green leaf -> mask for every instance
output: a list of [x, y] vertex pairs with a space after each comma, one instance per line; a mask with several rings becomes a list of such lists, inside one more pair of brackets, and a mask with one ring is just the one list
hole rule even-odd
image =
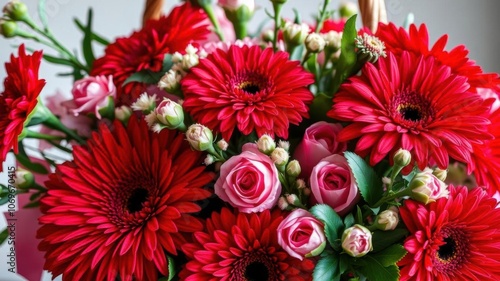
[[373, 258], [377, 259], [383, 266], [387, 267], [391, 265], [395, 265], [398, 262], [405, 256], [407, 252], [402, 245], [398, 244], [394, 244], [385, 249], [384, 250], [377, 253], [370, 254]]
[[2, 184], [0, 184], [0, 205], [3, 205], [7, 203], [9, 199], [8, 194], [9, 196], [9, 192], [10, 194], [8, 187]]
[[337, 68], [332, 82], [333, 87], [331, 93], [334, 94], [337, 92], [340, 86], [349, 75], [351, 74], [352, 70], [356, 64], [356, 60], [357, 56], [355, 50], [355, 38], [357, 37], [356, 22], [356, 15], [354, 15], [348, 19], [344, 27], [341, 42], [341, 51], [339, 59]]
[[344, 222], [345, 228], [352, 227], [350, 226], [354, 225], [355, 221], [354, 217], [352, 213], [348, 214], [344, 219]]
[[84, 36], [82, 42], [82, 49], [84, 57], [88, 67], [91, 68], [95, 59], [95, 58], [92, 47], [92, 29], [91, 31], [93, 13], [91, 8], [89, 8], [87, 18], [87, 24], [85, 27], [84, 32]]
[[[109, 40], [105, 39], [105, 38], [92, 32], [92, 34], [91, 39], [94, 41], [106, 46], [110, 44]], [[85, 32], [85, 28], [86, 28], [78, 19], [74, 19], [74, 22], [79, 29], [83, 32]]]
[[23, 167], [32, 172], [42, 174], [48, 174], [48, 170], [41, 164], [39, 163], [35, 163], [31, 162], [31, 161], [24, 150], [24, 148], [22, 142], [19, 142], [18, 146], [19, 152], [19, 153], [15, 155], [17, 160]]
[[41, 22], [45, 30], [49, 29], [48, 28], [48, 24], [47, 15], [45, 9], [45, 0], [39, 0], [38, 5], [38, 12], [40, 19]]
[[55, 64], [71, 66], [73, 67], [74, 65], [74, 63], [69, 60], [62, 58], [60, 58], [46, 54], [44, 54], [43, 57], [47, 62]]
[[400, 275], [398, 266], [394, 265], [387, 267], [383, 267], [377, 260], [373, 258], [367, 257], [369, 261], [364, 266], [356, 269], [361, 273], [370, 281], [398, 281]]
[[391, 231], [380, 231], [380, 230], [372, 232], [372, 238], [373, 252], [378, 252], [383, 250], [392, 245], [401, 241], [408, 234], [408, 230], [400, 228], [397, 228]]
[[367, 164], [362, 158], [354, 153], [350, 152], [345, 152], [344, 155], [347, 159], [349, 165], [356, 180], [359, 189], [361, 194], [364, 199], [369, 205], [373, 205], [382, 197], [383, 191], [383, 185], [381, 180], [375, 172], [372, 167]]
[[4, 228], [0, 234], [0, 245], [4, 243], [7, 239], [9, 234], [8, 231], [8, 230], [6, 227], [5, 230]]
[[172, 68], [173, 64], [172, 59], [172, 55], [170, 54], [166, 54], [164, 57], [162, 67], [162, 73], [166, 73], [167, 72]]
[[329, 206], [324, 204], [319, 204], [312, 207], [310, 211], [314, 216], [324, 223], [325, 230], [325, 234], [330, 243], [331, 246], [334, 247], [334, 240], [340, 239], [340, 235], [342, 235], [341, 230], [344, 226], [342, 220], [338, 214]]
[[157, 84], [158, 82], [164, 74], [164, 72], [153, 72], [149, 70], [143, 70], [133, 74], [126, 79], [122, 85], [123, 86], [129, 83], [133, 82], [137, 82], [149, 84]]
[[344, 274], [347, 270], [348, 269], [350, 264], [351, 264], [352, 257], [346, 254], [340, 254], [339, 257], [340, 257], [339, 264], [339, 271], [340, 275]]
[[315, 267], [313, 273], [313, 281], [333, 281], [340, 280], [339, 264], [339, 260], [338, 255], [331, 253], [333, 254], [323, 256], [318, 262]]
[[176, 274], [175, 263], [173, 258], [167, 255], [168, 263], [168, 267], [169, 275], [167, 281], [171, 281], [175, 276]]

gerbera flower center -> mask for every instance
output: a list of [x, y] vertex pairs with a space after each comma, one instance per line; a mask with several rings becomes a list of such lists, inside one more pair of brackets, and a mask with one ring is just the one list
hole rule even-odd
[[230, 83], [230, 87], [234, 88], [234, 91], [237, 96], [251, 98], [249, 99], [257, 98], [256, 96], [260, 93], [266, 93], [269, 91], [270, 85], [269, 79], [259, 73], [255, 72], [247, 71], [235, 76]]
[[134, 213], [141, 210], [143, 208], [143, 204], [147, 199], [148, 195], [148, 191], [144, 188], [140, 187], [133, 190], [128, 199], [127, 204], [127, 208], [130, 213]]
[[427, 124], [431, 120], [434, 118], [435, 114], [430, 102], [426, 99], [420, 95], [414, 92], [405, 92], [394, 96], [392, 103], [391, 110], [391, 114], [394, 120], [401, 125], [410, 128], [420, 127]]
[[250, 94], [255, 94], [259, 92], [260, 90], [260, 86], [250, 81], [246, 81], [242, 83], [239, 86], [240, 89]]
[[256, 251], [247, 253], [237, 261], [234, 264], [232, 273], [231, 280], [240, 281], [270, 281], [279, 280], [277, 272], [276, 272], [273, 260], [262, 250], [258, 250]]
[[462, 267], [463, 263], [466, 259], [469, 252], [469, 245], [468, 238], [466, 234], [462, 229], [458, 228], [452, 228], [448, 227], [443, 229], [440, 234], [442, 235], [442, 243], [437, 250], [435, 254], [435, 258], [433, 260], [434, 267], [439, 271], [445, 273], [452, 272], [457, 270]]

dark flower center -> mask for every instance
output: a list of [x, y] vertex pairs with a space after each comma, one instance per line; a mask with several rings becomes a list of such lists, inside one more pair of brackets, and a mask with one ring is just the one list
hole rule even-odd
[[244, 91], [248, 93], [253, 95], [254, 94], [258, 93], [260, 90], [260, 86], [252, 82], [242, 82], [239, 87]]
[[252, 263], [247, 266], [245, 272], [245, 276], [248, 281], [263, 281], [268, 280], [269, 276], [268, 268], [261, 262], [257, 261]]
[[143, 204], [147, 199], [148, 195], [148, 191], [144, 188], [140, 187], [133, 190], [129, 197], [127, 201], [127, 208], [130, 213], [134, 213], [139, 211], [143, 208]]
[[441, 242], [435, 254], [433, 261], [434, 268], [438, 271], [448, 274], [448, 273], [455, 272], [462, 267], [467, 260], [470, 251], [468, 235], [462, 228], [454, 227], [444, 227], [438, 235], [442, 237], [437, 239], [442, 241]]
[[417, 106], [410, 105], [406, 106], [401, 106], [399, 110], [399, 112], [401, 115], [403, 119], [410, 121], [418, 121], [422, 119], [422, 114], [419, 107]]
[[394, 95], [390, 108], [391, 114], [394, 121], [400, 125], [402, 125], [407, 128], [422, 128], [433, 120], [435, 116], [434, 110], [431, 103], [423, 96], [414, 92], [405, 92], [407, 91]]

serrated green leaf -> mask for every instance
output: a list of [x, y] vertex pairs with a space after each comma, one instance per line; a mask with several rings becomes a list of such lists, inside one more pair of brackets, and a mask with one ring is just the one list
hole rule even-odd
[[164, 74], [164, 72], [153, 72], [149, 70], [143, 70], [133, 74], [126, 79], [122, 85], [123, 86], [129, 83], [133, 82], [137, 82], [149, 84], [157, 84], [158, 82]]
[[8, 229], [6, 228], [1, 231], [3, 232], [0, 232], [0, 245], [1, 245], [7, 240], [9, 233], [8, 234]]
[[340, 275], [344, 274], [347, 270], [348, 269], [350, 264], [351, 264], [352, 257], [346, 254], [340, 254], [339, 257], [339, 271]]
[[349, 75], [351, 74], [352, 70], [356, 64], [356, 60], [357, 56], [355, 50], [355, 38], [357, 37], [356, 22], [356, 15], [354, 15], [346, 21], [342, 35], [341, 41], [341, 45], [340, 54], [336, 71], [332, 83], [333, 87], [331, 93], [333, 94], [337, 92], [340, 86]]
[[395, 265], [398, 262], [405, 256], [407, 252], [402, 245], [398, 244], [394, 244], [381, 251], [377, 253], [373, 253], [371, 256], [379, 261], [383, 266], [387, 267], [391, 265]]
[[313, 281], [335, 281], [340, 280], [339, 263], [338, 255], [334, 254], [324, 256], [319, 260], [314, 269], [313, 274]]
[[175, 263], [172, 257], [171, 257], [167, 255], [168, 262], [168, 266], [169, 274], [167, 281], [170, 281], [175, 277], [176, 273], [175, 267]]
[[345, 228], [348, 228], [352, 226], [353, 224], [354, 226], [355, 221], [354, 217], [352, 213], [348, 214], [344, 219], [344, 222]]
[[339, 215], [329, 206], [325, 204], [319, 204], [312, 207], [310, 211], [314, 216], [324, 223], [325, 234], [329, 242], [332, 247], [334, 246], [334, 241], [340, 238], [341, 233], [341, 229], [345, 227]]
[[398, 281], [400, 275], [398, 266], [394, 265], [391, 265], [387, 267], [383, 266], [381, 262], [373, 257], [368, 255], [360, 259], [358, 259], [356, 263], [360, 266], [355, 269], [363, 274], [368, 280], [373, 281]]
[[408, 234], [408, 230], [400, 228], [397, 228], [391, 231], [383, 231], [379, 230], [372, 233], [372, 238], [373, 252], [378, 252], [383, 250], [390, 246], [403, 240], [404, 237]]
[[92, 47], [92, 21], [93, 13], [91, 8], [89, 8], [87, 18], [87, 24], [85, 27], [84, 32], [84, 36], [82, 42], [82, 49], [85, 61], [86, 61], [88, 67], [91, 68], [95, 59], [95, 58]]
[[359, 156], [354, 153], [350, 152], [345, 152], [344, 154], [355, 178], [361, 195], [364, 199], [369, 205], [373, 205], [382, 197], [383, 191], [383, 187], [382, 182], [371, 166], [370, 166]]

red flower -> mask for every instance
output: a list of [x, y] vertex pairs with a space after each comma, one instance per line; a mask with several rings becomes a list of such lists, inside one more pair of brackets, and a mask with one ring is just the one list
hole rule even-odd
[[259, 136], [264, 134], [277, 135], [284, 138], [288, 137], [289, 124], [299, 124], [303, 117], [308, 117], [308, 105], [313, 101], [313, 95], [306, 87], [314, 82], [313, 76], [302, 68], [297, 61], [289, 61], [287, 53], [279, 51], [275, 54], [271, 48], [261, 50], [259, 46], [243, 46], [239, 47], [233, 45], [227, 52], [219, 49], [214, 52], [192, 69], [181, 82], [185, 100], [183, 107], [195, 120], [220, 133], [228, 141], [236, 128], [246, 136], [255, 130]]
[[210, 33], [208, 27], [205, 14], [202, 10], [195, 8], [188, 2], [173, 9], [169, 16], [161, 18], [157, 20], [150, 20], [142, 30], [133, 33], [130, 37], [120, 38], [106, 48], [105, 55], [94, 62], [91, 75], [95, 76], [102, 75], [113, 75], [113, 80], [118, 91], [118, 97], [124, 104], [129, 104], [137, 99], [141, 93], [145, 91], [147, 85], [137, 82], [133, 82], [123, 86], [123, 84], [129, 76], [142, 70], [148, 70], [156, 72], [161, 70], [165, 54], [179, 52], [183, 52], [188, 44], [205, 39]]
[[409, 32], [402, 27], [398, 27], [392, 23], [386, 24], [380, 23], [375, 35], [385, 42], [386, 50], [400, 56], [405, 50], [418, 56], [422, 55], [434, 57], [437, 62], [450, 67], [453, 74], [459, 75], [467, 77], [472, 91], [476, 92], [476, 88], [490, 88], [500, 93], [500, 81], [497, 74], [491, 73], [487, 74], [483, 73], [481, 67], [475, 64], [476, 63], [468, 58], [468, 51], [464, 45], [457, 46], [450, 51], [446, 51], [445, 48], [447, 42], [448, 36], [444, 35], [431, 47], [429, 47], [429, 37], [426, 25], [424, 23], [419, 27], [413, 24], [409, 27]]
[[343, 32], [344, 27], [347, 20], [343, 18], [338, 20], [329, 19], [325, 20], [322, 27], [320, 31], [320, 33], [327, 33], [330, 31]]
[[345, 141], [360, 137], [355, 150], [361, 157], [370, 154], [370, 164], [374, 165], [379, 162], [388, 154], [392, 154], [401, 147], [410, 151], [419, 168], [423, 170], [432, 159], [442, 170], [447, 168], [450, 157], [465, 163], [471, 162], [472, 143], [478, 143], [490, 137], [487, 131], [488, 119], [483, 116], [488, 112], [490, 103], [484, 101], [478, 94], [468, 91], [467, 78], [450, 73], [450, 69], [436, 62], [433, 57], [413, 56], [404, 51], [399, 58], [390, 53], [388, 57], [379, 59], [376, 65], [366, 64], [362, 75], [353, 77], [343, 84], [334, 98], [334, 105], [328, 116], [339, 120], [353, 122], [340, 132], [338, 141]]
[[15, 153], [18, 153], [18, 138], [24, 128], [24, 124], [30, 114], [35, 108], [37, 104], [37, 99], [42, 89], [45, 84], [45, 80], [39, 79], [38, 74], [40, 64], [42, 56], [42, 52], [38, 51], [30, 55], [26, 55], [24, 44], [19, 47], [19, 57], [11, 56], [11, 61], [5, 64], [7, 76], [4, 82], [4, 91], [0, 96], [0, 162], [4, 161], [7, 153], [13, 148]]
[[253, 280], [312, 280], [313, 261], [308, 259], [302, 261], [291, 256], [279, 246], [277, 239], [277, 228], [284, 218], [280, 210], [271, 211], [267, 210], [261, 213], [234, 213], [224, 208], [220, 214], [214, 212], [211, 219], [207, 219], [206, 231], [194, 233], [195, 243], [183, 245], [182, 249], [189, 260], [178, 276], [184, 281], [214, 280], [227, 281], [232, 280], [236, 281]]
[[450, 186], [450, 198], [439, 198], [436, 202], [424, 205], [412, 200], [406, 200], [404, 206], [400, 208], [401, 217], [411, 234], [405, 241], [404, 246], [408, 253], [399, 263], [402, 281], [409, 280], [427, 281], [436, 280], [440, 281], [463, 280], [500, 280], [500, 254], [498, 250], [500, 246], [500, 209], [496, 209], [497, 201], [489, 196], [479, 188], [468, 191], [466, 187], [456, 187]]
[[204, 171], [202, 154], [192, 150], [182, 134], [169, 130], [164, 130], [159, 134], [149, 132], [145, 122], [131, 117], [127, 129], [119, 122], [115, 122], [111, 131], [103, 124], [88, 142], [88, 147], [74, 147], [73, 161], [60, 165], [46, 183], [48, 190], [47, 195], [41, 201], [42, 216], [39, 220], [42, 225], [37, 234], [42, 240], [38, 248], [45, 252], [45, 268], [56, 276], [63, 273], [63, 280], [104, 280], [113, 281], [118, 274], [121, 280], [157, 280], [157, 272], [166, 275], [168, 270], [165, 252], [177, 255], [177, 249], [186, 242], [185, 233], [203, 230], [203, 223], [189, 214], [200, 211], [200, 207], [193, 202], [210, 197], [210, 192], [201, 188], [214, 179], [213, 174]]

